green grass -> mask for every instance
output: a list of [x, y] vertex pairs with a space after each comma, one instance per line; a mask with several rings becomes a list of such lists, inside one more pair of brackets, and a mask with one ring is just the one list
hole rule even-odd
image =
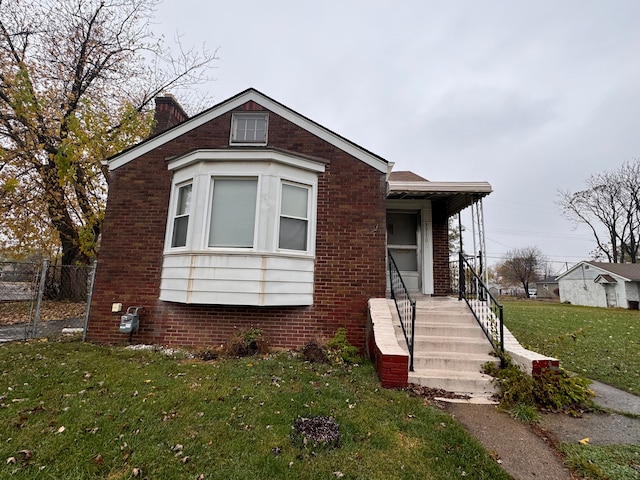
[[[562, 367], [588, 378], [600, 381], [640, 396], [640, 311], [587, 307], [537, 301], [504, 301], [505, 324], [521, 343], [527, 348], [559, 359]], [[575, 472], [587, 480], [634, 480], [640, 478], [640, 445], [579, 445], [563, 443], [558, 447], [565, 456], [565, 463]]]
[[[287, 353], [234, 360], [205, 362], [169, 357], [160, 352], [136, 351], [72, 342], [33, 342], [0, 345], [0, 478], [85, 479], [89, 478], [262, 479], [268, 478], [421, 479], [506, 479], [510, 478], [482, 447], [449, 416], [404, 391], [381, 389], [371, 364], [349, 368], [309, 364]], [[295, 418], [318, 415], [333, 416], [340, 425], [341, 448], [314, 449], [293, 445], [290, 438]]]
[[559, 359], [561, 366], [568, 370], [630, 392], [640, 396], [640, 312], [620, 309], [588, 307], [537, 301], [505, 301], [504, 306], [505, 324], [524, 347]]
[[622, 480], [637, 480], [640, 476], [640, 445], [623, 445], [601, 446], [565, 444], [560, 444], [561, 451], [566, 457], [566, 463], [572, 470], [588, 480], [607, 480], [611, 479]]

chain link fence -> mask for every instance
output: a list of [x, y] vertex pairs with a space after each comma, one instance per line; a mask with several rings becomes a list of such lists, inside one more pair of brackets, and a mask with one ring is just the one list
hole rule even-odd
[[85, 334], [96, 264], [84, 266], [51, 265], [47, 260], [41, 264], [16, 262], [0, 262], [0, 342], [50, 336], [62, 333], [64, 329]]

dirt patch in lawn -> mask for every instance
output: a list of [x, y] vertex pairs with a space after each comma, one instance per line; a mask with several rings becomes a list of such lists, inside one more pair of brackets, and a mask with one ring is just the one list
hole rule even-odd
[[[82, 317], [85, 312], [86, 304], [64, 301], [44, 301], [41, 306], [40, 321], [62, 320], [69, 318], [75, 318]], [[0, 325], [10, 325], [28, 322], [31, 313], [33, 316], [32, 308], [35, 312], [35, 306], [28, 302], [0, 302]]]

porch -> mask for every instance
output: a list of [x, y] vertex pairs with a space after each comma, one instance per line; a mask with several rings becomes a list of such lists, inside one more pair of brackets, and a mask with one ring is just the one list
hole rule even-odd
[[497, 365], [501, 362], [497, 353], [506, 352], [527, 374], [537, 375], [547, 370], [560, 368], [558, 360], [524, 349], [504, 325], [502, 307], [491, 295], [473, 268], [460, 256], [459, 268], [453, 268], [454, 276], [452, 283], [458, 290], [458, 296], [435, 297], [424, 295], [410, 295], [393, 261], [393, 255], [389, 253], [391, 277], [391, 298], [370, 299], [367, 329], [367, 347], [369, 356], [375, 363], [382, 385], [387, 388], [404, 387], [411, 383], [468, 396], [471, 402], [483, 403], [490, 402], [496, 390], [491, 378], [481, 372], [488, 361]]

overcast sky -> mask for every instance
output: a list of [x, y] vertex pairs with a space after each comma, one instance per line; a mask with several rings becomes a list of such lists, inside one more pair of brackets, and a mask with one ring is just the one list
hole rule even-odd
[[435, 1], [329, 0], [318, 1], [288, 0], [225, 2], [206, 0], [165, 0], [157, 12], [155, 30], [171, 38], [179, 31], [183, 44], [219, 48], [213, 82], [198, 87], [213, 96], [212, 105], [252, 87], [395, 164], [394, 170], [410, 170], [432, 181], [488, 181], [495, 191], [483, 201], [488, 262], [495, 263], [509, 249], [538, 246], [558, 272], [586, 257], [595, 245], [586, 227], [575, 230], [555, 205], [558, 190], [579, 191], [588, 176], [612, 169], [640, 155], [640, 0]]

